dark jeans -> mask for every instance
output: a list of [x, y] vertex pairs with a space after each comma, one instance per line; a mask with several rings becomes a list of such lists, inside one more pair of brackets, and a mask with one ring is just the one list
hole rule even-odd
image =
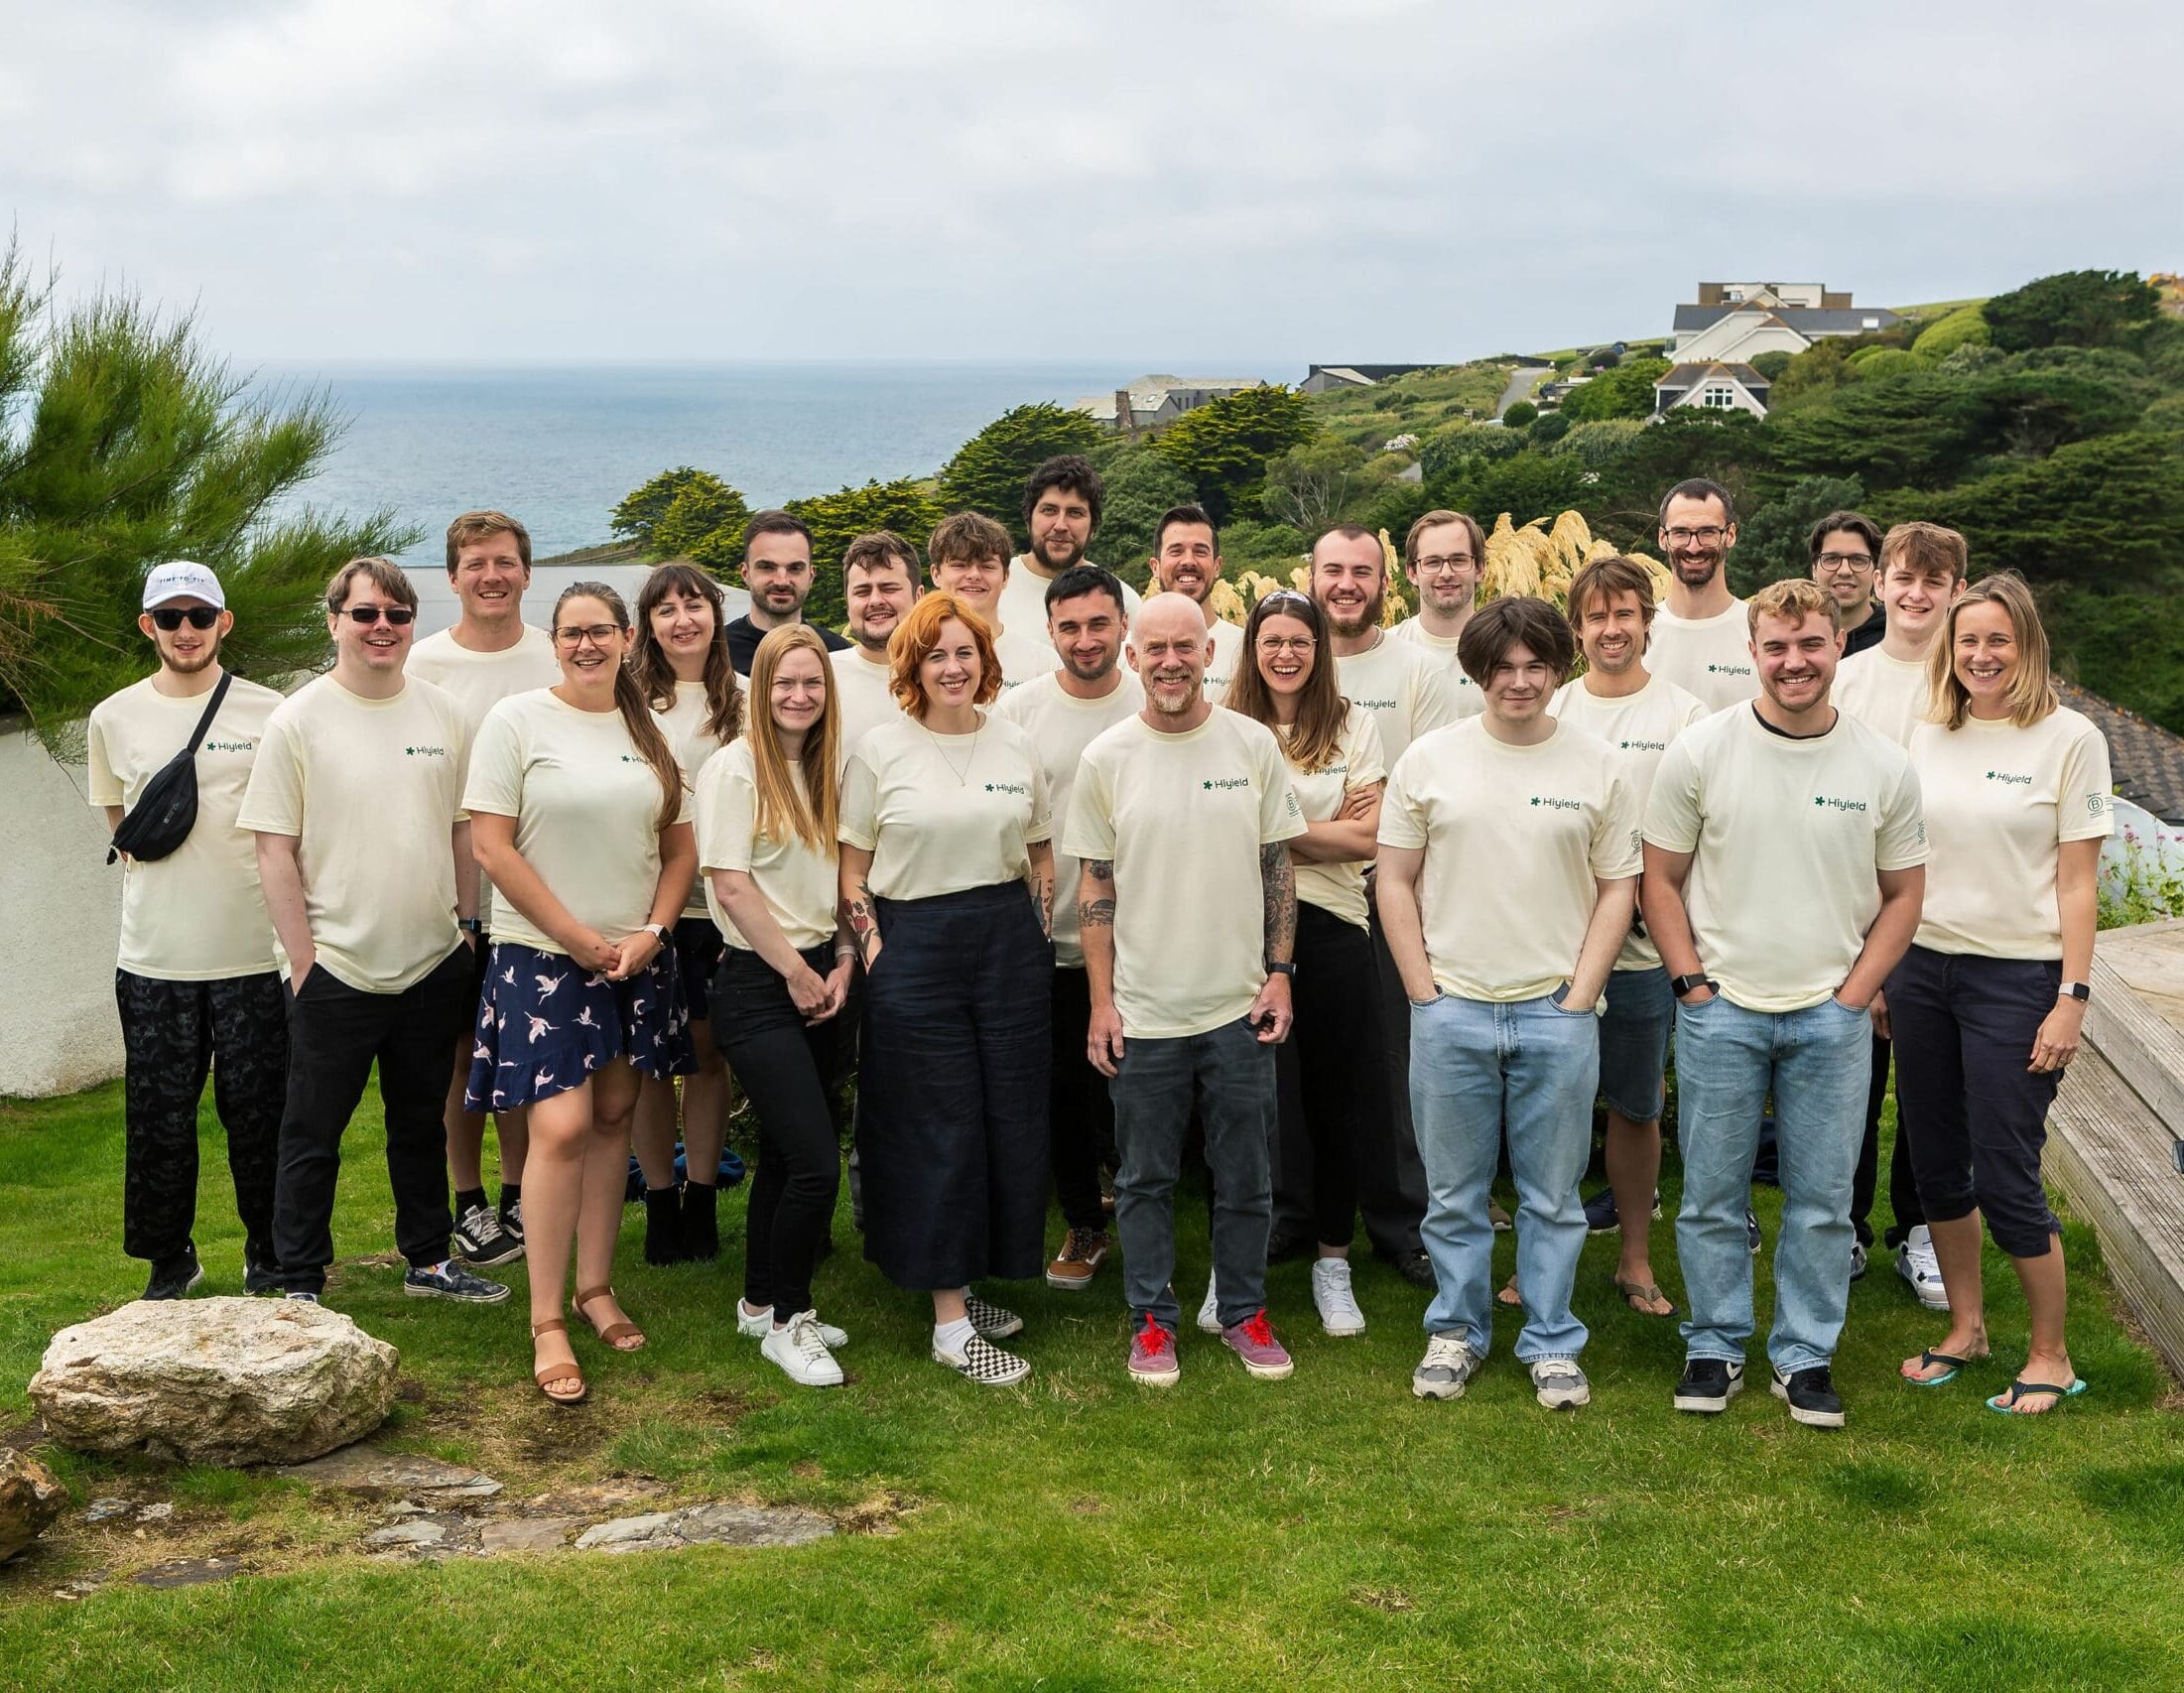
[[857, 1135], [865, 1198], [865, 1255], [898, 1287], [924, 1291], [959, 1288], [981, 1277], [1029, 1278], [1042, 1269], [1048, 1183], [1051, 949], [1023, 883], [1013, 881], [916, 900], [879, 899], [876, 914], [884, 946], [866, 980]]
[[1332, 1246], [1350, 1244], [1354, 1234], [1360, 1148], [1379, 1130], [1389, 1114], [1380, 1067], [1369, 1061], [1382, 1036], [1379, 983], [1368, 932], [1309, 903], [1299, 902], [1295, 944], [1294, 1024], [1288, 1039], [1277, 1050], [1278, 1119], [1274, 1211], [1277, 1227]]
[[125, 1120], [124, 1248], [129, 1255], [158, 1264], [191, 1250], [199, 1166], [197, 1124], [199, 1101], [209, 1068], [249, 1263], [274, 1263], [272, 1229], [278, 1141], [287, 1082], [290, 1037], [279, 972], [208, 980], [168, 980], [116, 971], [115, 989], [125, 1052]]
[[2060, 1083], [2060, 1073], [2032, 1074], [2027, 1068], [2037, 1029], [2056, 1003], [2062, 969], [2058, 961], [2021, 961], [1942, 954], [1913, 945], [1890, 977], [1885, 991], [1897, 1042], [1897, 1092], [1911, 1125], [1911, 1158], [1928, 1220], [1948, 1223], [1980, 1211], [1997, 1247], [2014, 1258], [2043, 1257], [2060, 1226], [2047, 1204], [2040, 1162], [2046, 1136], [2046, 1115]]
[[1120, 1238], [1126, 1294], [1135, 1321], [1147, 1315], [1174, 1332], [1181, 1313], [1174, 1289], [1174, 1191], [1195, 1104], [1201, 1116], [1215, 1193], [1212, 1239], [1220, 1318], [1224, 1327], [1239, 1323], [1263, 1307], [1270, 1201], [1270, 1148], [1277, 1107], [1274, 1053], [1240, 1017], [1202, 1035], [1164, 1039], [1129, 1038], [1111, 1086], [1121, 1166], [1115, 1184], [1117, 1231]]
[[[833, 1106], [826, 1086], [855, 1018], [854, 1002], [822, 1023], [808, 1025], [790, 997], [784, 978], [756, 953], [729, 947], [712, 981], [710, 1000], [714, 1038], [759, 1118], [759, 1164], [748, 1197], [744, 1301], [753, 1308], [771, 1306], [781, 1320], [813, 1308], [811, 1276], [839, 1192], [839, 1159]], [[803, 953], [804, 961], [823, 977], [835, 968], [832, 940]]]
[[1373, 906], [1369, 933], [1378, 981], [1378, 1010], [1382, 1072], [1379, 1082], [1385, 1104], [1359, 1145], [1357, 1164], [1358, 1203], [1368, 1237], [1377, 1252], [1391, 1256], [1423, 1249], [1420, 1231], [1427, 1207], [1427, 1184], [1410, 1107], [1411, 1036], [1410, 1005]]
[[[1851, 1217], [1859, 1242], [1869, 1247], [1875, 1238], [1869, 1219], [1876, 1195], [1878, 1170], [1877, 1135], [1889, 1078], [1892, 1043], [1875, 1035], [1872, 1042], [1872, 1071], [1867, 1100], [1864, 1130], [1855, 1177]], [[1912, 1229], [1926, 1222], [1913, 1172], [1910, 1133], [1899, 1086], [1897, 1124], [1891, 1156], [1889, 1191], [1892, 1219], [1883, 1239], [1889, 1248], [1900, 1246]]]
[[1050, 1158], [1057, 1197], [1068, 1227], [1103, 1233], [1106, 1225], [1098, 1177], [1102, 1158], [1112, 1163], [1115, 1143], [1114, 1112], [1106, 1079], [1092, 1065], [1088, 1052], [1090, 1001], [1089, 978], [1084, 969], [1059, 967], [1053, 972], [1051, 1000]]
[[289, 995], [290, 1067], [280, 1137], [273, 1228], [275, 1248], [290, 1291], [320, 1292], [333, 1256], [331, 1224], [342, 1136], [377, 1060], [398, 1247], [413, 1268], [447, 1259], [451, 1229], [443, 1112], [453, 1067], [455, 1039], [475, 1012], [470, 990], [473, 965], [467, 945], [460, 945], [425, 977], [398, 994], [360, 992], [315, 965], [299, 993]]

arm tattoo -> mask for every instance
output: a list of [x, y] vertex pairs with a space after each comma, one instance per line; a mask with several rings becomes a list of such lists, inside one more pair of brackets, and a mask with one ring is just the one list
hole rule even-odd
[[860, 882], [855, 896], [849, 901], [847, 915], [851, 936], [861, 962], [869, 966], [873, 947], [879, 937], [873, 914], [873, 899], [867, 883]]
[[1081, 927], [1113, 927], [1115, 914], [1115, 900], [1113, 896], [1113, 866], [1111, 860], [1086, 861], [1084, 867], [1105, 890], [1105, 896], [1094, 900], [1079, 899], [1078, 914]]
[[1292, 958], [1297, 916], [1293, 865], [1286, 841], [1261, 845], [1260, 860], [1264, 905], [1264, 955], [1269, 962], [1287, 962]]

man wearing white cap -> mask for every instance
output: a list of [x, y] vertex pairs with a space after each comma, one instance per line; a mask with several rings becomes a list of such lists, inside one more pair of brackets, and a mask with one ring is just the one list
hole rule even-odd
[[193, 1237], [198, 1169], [197, 1105], [215, 1054], [214, 1095], [244, 1232], [244, 1288], [253, 1293], [279, 1290], [272, 1230], [277, 1140], [287, 1084], [287, 1015], [250, 834], [237, 828], [239, 808], [266, 721], [283, 697], [224, 671], [219, 650], [234, 621], [214, 573], [197, 563], [159, 565], [148, 575], [138, 626], [155, 647], [159, 670], [98, 704], [87, 721], [89, 798], [117, 831], [163, 769], [186, 755], [193, 764], [196, 815], [179, 846], [164, 840], [134, 855], [122, 851], [122, 911], [116, 993], [125, 1051], [124, 1251], [151, 1264], [146, 1299], [180, 1298], [204, 1280]]

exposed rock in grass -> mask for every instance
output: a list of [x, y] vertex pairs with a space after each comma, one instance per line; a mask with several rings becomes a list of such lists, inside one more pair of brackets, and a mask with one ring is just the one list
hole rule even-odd
[[61, 1513], [67, 1500], [66, 1489], [46, 1465], [22, 1451], [0, 1449], [0, 1561], [12, 1557], [36, 1539]]
[[182, 1558], [139, 1570], [132, 1579], [135, 1584], [158, 1589], [167, 1589], [196, 1585], [227, 1579], [244, 1573], [245, 1568], [241, 1559], [233, 1557]]
[[356, 1444], [306, 1463], [285, 1467], [280, 1474], [318, 1486], [336, 1487], [365, 1494], [426, 1492], [445, 1497], [485, 1498], [500, 1494], [503, 1485], [487, 1475], [425, 1455], [391, 1452], [375, 1446]]
[[224, 1466], [306, 1461], [352, 1442], [382, 1423], [392, 1403], [398, 1354], [331, 1309], [295, 1302], [227, 1297], [186, 1301], [137, 1302], [57, 1334], [28, 1389], [53, 1439], [77, 1450], [114, 1454], [139, 1452]]

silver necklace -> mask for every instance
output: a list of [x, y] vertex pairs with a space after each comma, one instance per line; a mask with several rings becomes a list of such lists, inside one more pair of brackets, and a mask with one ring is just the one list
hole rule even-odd
[[920, 718], [920, 726], [932, 741], [943, 761], [955, 776], [960, 788], [967, 785], [967, 773], [974, 762], [979, 733], [982, 733], [983, 718], [980, 717], [977, 729], [972, 733], [970, 749], [962, 768], [957, 767], [940, 738]]

